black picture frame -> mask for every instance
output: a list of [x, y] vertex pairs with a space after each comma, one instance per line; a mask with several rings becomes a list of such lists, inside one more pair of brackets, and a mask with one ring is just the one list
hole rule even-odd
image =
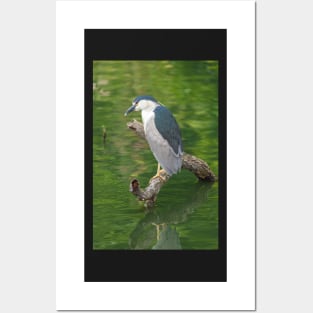
[[[85, 229], [84, 282], [91, 282], [227, 282], [227, 189], [227, 161], [226, 141], [227, 109], [226, 103], [227, 97], [226, 88], [227, 66], [227, 29], [85, 29], [84, 39], [85, 59], [85, 174]], [[217, 60], [219, 64], [218, 80], [219, 122], [218, 130], [219, 134], [219, 227], [218, 234], [219, 250], [94, 250], [92, 228], [93, 219], [92, 192], [93, 185], [92, 172], [92, 113], [93, 91], [92, 87], [93, 79], [93, 60]]]

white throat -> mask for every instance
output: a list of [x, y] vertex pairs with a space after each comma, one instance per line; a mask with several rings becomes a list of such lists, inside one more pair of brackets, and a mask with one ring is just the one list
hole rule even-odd
[[146, 126], [148, 122], [149, 124], [150, 119], [153, 118], [154, 118], [154, 114], [153, 110], [154, 108], [150, 110], [145, 109], [147, 110], [142, 110], [141, 114], [142, 116], [142, 120], [144, 127], [144, 131], [146, 131]]
[[153, 110], [159, 105], [149, 100], [142, 100], [139, 104], [137, 109], [143, 111], [141, 112], [143, 124], [144, 126], [144, 130], [146, 130], [146, 126], [150, 119], [154, 117], [154, 113]]

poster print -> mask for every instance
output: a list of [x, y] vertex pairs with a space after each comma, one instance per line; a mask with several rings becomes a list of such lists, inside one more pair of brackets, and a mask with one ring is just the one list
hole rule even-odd
[[[110, 1], [57, 1], [57, 271], [57, 310], [255, 310], [255, 157], [254, 116], [255, 112], [254, 1], [168, 1], [164, 2]], [[142, 123], [142, 112], [134, 109], [125, 114], [136, 103], [136, 99], [151, 99], [158, 111], [162, 105], [175, 119], [179, 130], [181, 145], [183, 153], [180, 171], [163, 180], [155, 178], [159, 157], [165, 150], [154, 147], [144, 137], [165, 136], [170, 120], [156, 117], [159, 131], [141, 136], [129, 123]], [[190, 168], [186, 154], [206, 163], [213, 181], [209, 182]], [[161, 187], [151, 201], [140, 197], [136, 191], [144, 191], [157, 179]], [[149, 19], [148, 11], [153, 11], [161, 19]], [[168, 146], [175, 150], [175, 143], [167, 136]], [[163, 301], [154, 301], [161, 291]], [[141, 12], [136, 20], [130, 12]], [[180, 14], [174, 14], [179, 3]]]

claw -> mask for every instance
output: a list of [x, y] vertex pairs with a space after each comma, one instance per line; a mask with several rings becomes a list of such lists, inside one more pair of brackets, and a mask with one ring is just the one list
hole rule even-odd
[[164, 169], [160, 169], [160, 165], [158, 162], [158, 167], [156, 175], [155, 175], [149, 180], [149, 184], [154, 178], [159, 178], [164, 181], [165, 183], [166, 179], [162, 177], [161, 173], [164, 174], [162, 173], [166, 174], [166, 171]]
[[149, 180], [149, 184], [153, 179], [158, 178], [160, 179], [164, 182], [166, 182], [166, 179], [161, 176], [163, 175], [158, 174], [154, 176]]

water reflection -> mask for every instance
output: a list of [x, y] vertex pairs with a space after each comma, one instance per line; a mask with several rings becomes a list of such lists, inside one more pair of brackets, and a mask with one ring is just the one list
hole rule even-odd
[[134, 231], [130, 234], [129, 243], [130, 249], [182, 249], [179, 234], [175, 226], [188, 220], [189, 216], [199, 207], [204, 203], [208, 201], [209, 193], [213, 183], [199, 182], [191, 187], [188, 192], [182, 194], [180, 199], [181, 205], [173, 207], [156, 207], [151, 210], [147, 210], [144, 218], [140, 220]]
[[[151, 248], [155, 250], [158, 249], [166, 250], [164, 249], [177, 250], [182, 249], [179, 238], [179, 235], [177, 231], [169, 226], [169, 225], [164, 224], [158, 225], [154, 224], [157, 228], [157, 243]], [[160, 227], [162, 227], [162, 230], [160, 230]]]

